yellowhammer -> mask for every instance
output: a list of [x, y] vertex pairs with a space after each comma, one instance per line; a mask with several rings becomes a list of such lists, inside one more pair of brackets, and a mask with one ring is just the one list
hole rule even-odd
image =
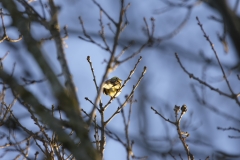
[[117, 77], [112, 77], [112, 78], [104, 82], [103, 89], [103, 93], [110, 96], [110, 97], [114, 97], [114, 94], [116, 98], [121, 92], [122, 91], [119, 91], [121, 87], [121, 84], [122, 80]]

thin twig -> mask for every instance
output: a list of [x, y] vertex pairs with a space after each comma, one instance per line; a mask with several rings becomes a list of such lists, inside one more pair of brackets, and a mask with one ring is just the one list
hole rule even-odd
[[104, 50], [108, 51], [109, 49], [103, 46], [99, 43], [96, 42], [87, 32], [84, 26], [84, 23], [80, 15], [79, 19], [83, 32], [83, 33], [86, 38], [81, 37], [83, 36], [78, 36], [79, 38], [87, 42], [93, 43], [94, 44], [98, 46]]
[[230, 98], [234, 99], [239, 95], [231, 95], [226, 93], [222, 91], [217, 88], [212, 87], [211, 85], [204, 81], [203, 81], [197, 77], [195, 76], [194, 75], [194, 74], [188, 72], [184, 66], [182, 64], [180, 60], [180, 58], [179, 58], [177, 53], [175, 53], [175, 55], [180, 66], [186, 74], [188, 74], [190, 78], [192, 78], [202, 84], [206, 86], [210, 89], [214, 91], [215, 91], [221, 95], [223, 95]]
[[120, 113], [120, 112], [125, 106], [129, 100], [130, 100], [139, 84], [140, 84], [141, 81], [144, 76], [144, 73], [145, 75], [147, 69], [146, 66], [145, 66], [141, 75], [139, 78], [138, 83], [137, 81], [136, 85], [134, 85], [131, 92], [127, 98], [126, 99], [124, 103], [119, 107], [118, 108], [110, 118], [106, 121], [105, 120], [105, 125], [106, 125], [111, 121], [114, 116], [116, 116], [116, 114]]
[[107, 52], [108, 50], [111, 55], [111, 53], [110, 48], [108, 44], [105, 36], [105, 32], [102, 18], [102, 10], [100, 10], [100, 21], [99, 19], [100, 23], [101, 30], [99, 32], [100, 36], [102, 39], [106, 47], [105, 46], [106, 50]]
[[197, 21], [198, 21], [198, 25], [199, 25], [204, 35], [204, 36], [209, 43], [214, 53], [220, 67], [223, 75], [223, 77], [225, 80], [231, 93], [232, 93], [233, 96], [234, 94], [234, 93], [232, 89], [232, 87], [231, 87], [226, 75], [222, 65], [219, 58], [217, 53], [214, 47], [214, 45], [207, 34], [206, 33], [204, 29], [203, 30], [203, 26], [200, 21], [198, 17], [196, 17]]
[[20, 34], [18, 39], [13, 39], [9, 38], [9, 36], [7, 34], [6, 28], [4, 22], [3, 18], [4, 19], [3, 15], [4, 15], [2, 11], [2, 7], [0, 10], [0, 16], [2, 21], [2, 25], [3, 31], [4, 32], [2, 37], [0, 39], [0, 43], [1, 43], [5, 40], [9, 41], [10, 42], [20, 42], [18, 41], [22, 40], [22, 37], [24, 36], [21, 35]]
[[[127, 78], [124, 82], [122, 86], [121, 86], [119, 90], [115, 95], [119, 94], [117, 93], [119, 92], [123, 91], [122, 90], [130, 79], [131, 79], [131, 77], [134, 73], [138, 65], [142, 59], [142, 57], [140, 56], [133, 69], [134, 70], [131, 70]], [[103, 107], [104, 110], [107, 109], [107, 108], [115, 98], [115, 96], [111, 97], [111, 98], [107, 104]]]
[[166, 121], [174, 125], [176, 125], [176, 123], [166, 118], [154, 108], [152, 106], [151, 108], [155, 113], [156, 114], [158, 115]]
[[94, 0], [92, 0], [94, 4], [96, 4], [99, 8], [102, 12], [103, 10], [103, 12], [112, 23], [117, 27], [118, 26], [118, 22], [117, 24], [113, 19], [114, 18], [111, 18], [109, 14], [101, 7], [101, 5]]
[[91, 56], [87, 56], [87, 60], [90, 66], [93, 78], [93, 79], [96, 89], [97, 92], [99, 89], [99, 88], [96, 81], [96, 77], [94, 73], [94, 71], [90, 57]]
[[[187, 111], [187, 107], [188, 106], [184, 105], [180, 108], [180, 106], [176, 106], [174, 107], [175, 119], [176, 119], [175, 122], [172, 121], [166, 118], [160, 113], [155, 109], [152, 106], [151, 108], [153, 111], [163, 119], [168, 122], [172, 124], [176, 127], [179, 138], [182, 143], [183, 146], [186, 152], [188, 159], [189, 160], [194, 160], [194, 156], [192, 155], [188, 146], [186, 143], [186, 138], [190, 136], [191, 135], [187, 132], [185, 132], [181, 131], [180, 124], [180, 122], [183, 116]], [[180, 110], [181, 110], [181, 114], [180, 111]], [[178, 114], [180, 113], [180, 115]]]

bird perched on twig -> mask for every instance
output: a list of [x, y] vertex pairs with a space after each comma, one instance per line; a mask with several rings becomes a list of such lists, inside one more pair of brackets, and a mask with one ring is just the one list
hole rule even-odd
[[112, 77], [112, 78], [104, 82], [103, 88], [103, 92], [105, 95], [109, 95], [111, 97], [116, 97], [122, 92], [120, 91], [122, 80], [117, 77]]

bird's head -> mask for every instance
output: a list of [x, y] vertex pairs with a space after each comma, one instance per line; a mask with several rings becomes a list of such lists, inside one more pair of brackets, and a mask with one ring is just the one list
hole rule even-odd
[[118, 81], [122, 82], [123, 81], [119, 78], [115, 76], [111, 78], [111, 80]]

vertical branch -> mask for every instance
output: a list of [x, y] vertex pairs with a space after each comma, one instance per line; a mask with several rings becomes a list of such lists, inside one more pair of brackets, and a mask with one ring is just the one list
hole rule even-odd
[[96, 143], [96, 147], [97, 151], [100, 151], [100, 146], [99, 135], [98, 130], [99, 128], [97, 124], [96, 117], [95, 115], [93, 122], [94, 124], [95, 135], [94, 136]]
[[56, 47], [57, 51], [57, 58], [59, 61], [61, 65], [63, 74], [66, 80], [65, 84], [73, 101], [76, 105], [72, 106], [77, 113], [78, 114], [81, 116], [80, 107], [79, 109], [80, 105], [77, 96], [75, 85], [72, 79], [72, 76], [68, 67], [67, 60], [66, 62], [65, 52], [63, 46], [63, 42], [60, 33], [60, 28], [58, 20], [58, 10], [56, 6], [55, 5], [53, 0], [49, 0], [50, 7], [51, 11], [51, 23], [52, 23], [49, 30], [51, 33], [55, 42]]
[[133, 103], [133, 99], [134, 95], [132, 95], [132, 96], [129, 101], [130, 101], [130, 104], [128, 113], [128, 117], [126, 118], [124, 114], [124, 110], [122, 109], [121, 111], [123, 118], [125, 129], [126, 145], [127, 156], [127, 160], [130, 160], [130, 157], [133, 156], [134, 156], [132, 149], [132, 144], [129, 138], [129, 130], [130, 120], [132, 108]]
[[102, 107], [100, 105], [100, 109], [101, 123], [101, 128], [100, 126], [101, 134], [100, 149], [101, 158], [103, 159], [104, 152], [106, 143], [105, 130], [106, 124], [105, 126], [104, 119], [104, 111]]
[[[117, 24], [116, 22], [116, 32], [114, 38], [114, 42], [111, 50], [112, 52], [106, 68], [106, 70], [103, 77], [102, 78], [97, 95], [96, 99], [95, 97], [95, 101], [94, 103], [96, 107], [100, 101], [101, 93], [103, 85], [104, 82], [107, 77], [107, 76], [112, 70], [112, 64], [114, 61], [115, 57], [115, 53], [118, 45], [118, 41], [120, 36], [122, 23], [123, 21], [123, 17], [125, 13], [124, 10], [124, 0], [121, 0], [121, 6], [119, 14], [119, 19]], [[88, 124], [91, 124], [92, 120], [96, 113], [96, 109], [94, 106], [90, 114], [90, 118], [88, 122]], [[101, 6], [94, 0], [92, 1], [99, 6]], [[103, 106], [100, 106], [100, 110], [101, 108]], [[103, 10], [102, 8], [103, 12], [106, 12]], [[102, 105], [101, 102], [100, 105]], [[103, 142], [102, 144], [104, 144]], [[104, 132], [103, 133], [104, 135]]]

